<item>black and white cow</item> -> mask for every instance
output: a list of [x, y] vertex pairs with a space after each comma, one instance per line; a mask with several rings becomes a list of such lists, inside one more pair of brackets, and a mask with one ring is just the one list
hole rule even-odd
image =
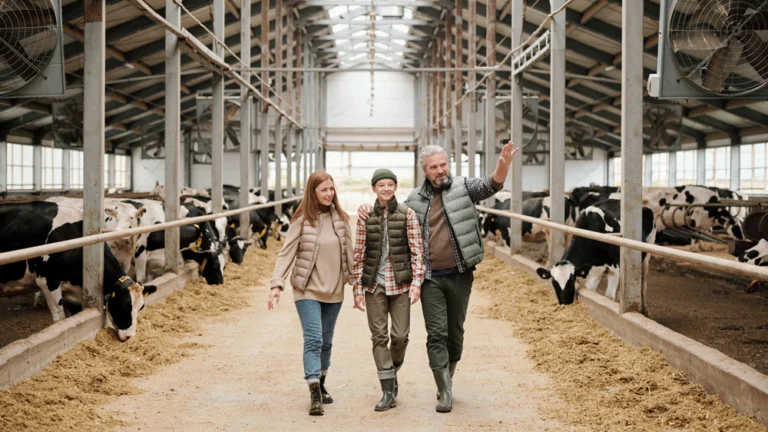
[[[723, 228], [730, 237], [739, 240], [744, 239], [741, 223], [725, 207], [709, 206], [686, 208], [679, 205], [704, 204], [719, 204], [720, 200], [717, 192], [702, 186], [679, 186], [672, 188], [654, 188], [645, 190], [643, 196], [643, 205], [651, 208], [655, 216], [656, 228], [660, 231], [665, 228], [680, 226], [686, 226], [703, 231], [709, 231], [715, 227]], [[668, 209], [664, 209], [668, 204], [673, 205]]]
[[[559, 304], [565, 305], [573, 303], [575, 296], [575, 283], [577, 278], [584, 278], [586, 288], [595, 292], [603, 278], [607, 276], [606, 297], [615, 301], [619, 284], [620, 248], [603, 242], [574, 236], [561, 260], [550, 269], [540, 267], [536, 273], [543, 279], [551, 279]], [[600, 233], [621, 233], [619, 200], [609, 200], [587, 208], [578, 215], [575, 227]], [[642, 230], [643, 242], [654, 243], [655, 239], [654, 214], [649, 208], [644, 207], [642, 211]], [[649, 255], [643, 254], [644, 274], [647, 274]], [[648, 279], [644, 275], [644, 281]]]
[[[269, 235], [269, 219], [263, 219], [266, 217], [274, 216], [274, 208], [270, 211], [264, 212], [268, 209], [250, 210], [249, 215], [250, 226], [248, 236], [249, 240], [255, 236], [259, 246], [263, 249], [267, 249], [267, 242]], [[235, 194], [225, 195], [225, 199], [230, 208], [234, 210], [242, 208], [240, 204], [240, 199], [239, 194]], [[248, 205], [262, 204], [267, 203], [265, 199], [250, 192]], [[239, 232], [240, 222], [239, 217], [234, 217], [229, 219], [229, 225], [237, 232]]]
[[619, 187], [601, 186], [590, 186], [588, 187], [578, 187], [573, 189], [570, 195], [571, 200], [573, 201], [580, 211], [582, 211], [588, 207], [603, 201], [609, 199], [610, 195], [619, 191]]
[[[551, 216], [551, 197], [544, 197], [542, 198], [531, 198], [523, 202], [522, 214], [528, 216], [546, 220], [550, 220]], [[507, 217], [490, 215], [486, 219], [486, 230], [497, 230], [505, 243], [509, 246], [511, 233], [510, 228], [510, 219]], [[549, 237], [549, 230], [543, 226], [523, 221], [521, 229], [523, 240], [529, 242], [548, 241]], [[573, 226], [576, 218], [576, 209], [571, 200], [566, 197], [564, 202], [565, 210], [565, 224]], [[495, 201], [494, 208], [501, 210], [509, 210], [510, 206], [510, 200], [501, 201]]]
[[[745, 251], [737, 257], [737, 260], [742, 263], [751, 264], [757, 266], [768, 266], [768, 241], [761, 239], [755, 246]], [[746, 291], [750, 293], [755, 291], [760, 286], [766, 283], [762, 281], [756, 280], [750, 283]]]
[[[0, 297], [31, 293], [40, 290], [45, 298], [54, 322], [60, 321], [68, 314], [78, 313], [82, 308], [83, 286], [83, 256], [82, 247], [0, 266]], [[74, 207], [50, 202], [32, 202], [28, 203], [0, 205], [0, 253], [80, 238], [83, 234], [83, 211]], [[110, 323], [116, 328], [119, 340], [124, 341], [135, 336], [138, 312], [144, 307], [144, 296], [156, 292], [156, 287], [149, 285], [143, 286], [128, 277], [106, 243], [104, 247], [103, 292]]]
[[[222, 249], [220, 252], [231, 261], [237, 264], [242, 264], [246, 250], [253, 243], [249, 240], [245, 240], [239, 235], [234, 222], [235, 217], [221, 217], [214, 220], [213, 224], [217, 238]], [[203, 197], [186, 197], [182, 199], [183, 209], [180, 215], [182, 217], [192, 217], [212, 214], [211, 209], [211, 200]], [[198, 212], [194, 215], [189, 214], [190, 206], [199, 209], [202, 214]], [[222, 210], [230, 210], [229, 205], [225, 202]]]

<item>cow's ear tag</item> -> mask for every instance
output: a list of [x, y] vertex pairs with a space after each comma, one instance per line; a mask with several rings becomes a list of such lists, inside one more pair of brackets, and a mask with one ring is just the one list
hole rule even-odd
[[149, 293], [147, 292], [143, 292], [143, 296], [145, 297], [148, 297], [149, 295]]

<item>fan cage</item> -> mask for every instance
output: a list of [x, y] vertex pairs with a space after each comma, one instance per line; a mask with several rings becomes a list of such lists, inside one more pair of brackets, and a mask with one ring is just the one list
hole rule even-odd
[[44, 74], [44, 70], [52, 60], [58, 40], [58, 33], [56, 11], [50, 0], [5, 0], [0, 2], [0, 96], [18, 91], [42, 75], [43, 79], [48, 79]]
[[736, 97], [750, 94], [768, 85], [768, 45], [765, 41], [768, 31], [768, 1], [760, 0], [676, 0], [672, 7], [667, 27], [667, 41], [672, 50], [672, 56], [683, 77], [704, 91], [717, 96]]

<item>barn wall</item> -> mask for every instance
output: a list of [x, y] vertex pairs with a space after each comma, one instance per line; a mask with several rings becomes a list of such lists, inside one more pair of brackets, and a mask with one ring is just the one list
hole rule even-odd
[[370, 115], [370, 107], [371, 81], [369, 72], [341, 72], [327, 75], [327, 127], [332, 128], [414, 128], [414, 78], [411, 74], [394, 72], [375, 72], [374, 77], [374, 109], [373, 116]]
[[[132, 150], [132, 168], [133, 192], [148, 192], [152, 190], [157, 182], [164, 185], [165, 179], [165, 159], [142, 159], [141, 147], [134, 147]], [[182, 167], [186, 164], [182, 161]]]
[[[593, 160], [577, 161], [565, 161], [565, 190], [569, 190], [581, 186], [588, 186], [591, 182], [600, 185], [604, 185], [605, 181], [605, 172], [607, 161], [607, 153], [602, 150], [595, 149]], [[541, 166], [523, 166], [523, 190], [530, 191], [548, 187], [549, 168], [548, 164]]]

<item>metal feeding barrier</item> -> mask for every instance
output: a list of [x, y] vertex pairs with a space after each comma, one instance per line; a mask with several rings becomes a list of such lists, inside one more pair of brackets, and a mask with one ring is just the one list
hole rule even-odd
[[183, 219], [124, 230], [92, 235], [69, 240], [22, 249], [0, 253], [0, 266], [32, 258], [66, 251], [122, 238], [164, 230], [169, 228], [173, 228], [211, 221], [223, 217], [235, 216], [242, 213], [280, 205], [299, 200], [302, 196], [298, 196], [273, 202], [249, 206], [237, 209], [209, 215]]
[[681, 262], [695, 264], [704, 268], [758, 280], [768, 281], [768, 269], [735, 261], [680, 250], [642, 242], [621, 237], [577, 228], [508, 211], [499, 210], [483, 206], [477, 206], [478, 210], [491, 214], [510, 218], [539, 225], [574, 235], [580, 237], [594, 240], [613, 245], [643, 252], [653, 255]]

